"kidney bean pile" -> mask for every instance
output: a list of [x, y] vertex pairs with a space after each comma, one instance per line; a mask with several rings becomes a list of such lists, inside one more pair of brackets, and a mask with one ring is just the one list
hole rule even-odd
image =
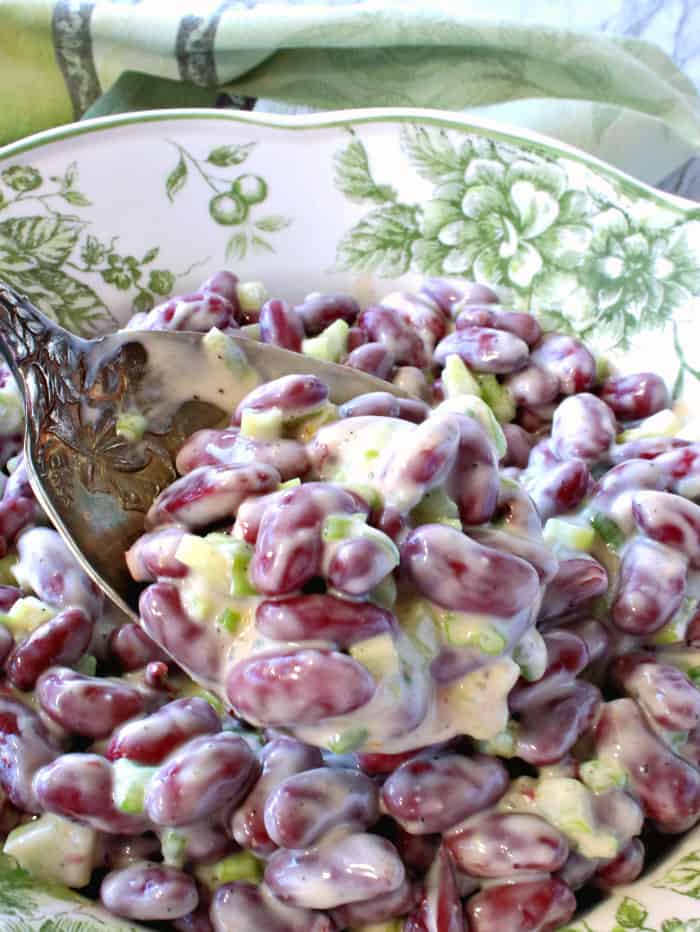
[[137, 627], [105, 604], [35, 503], [18, 443], [21, 421], [18, 393], [6, 369], [0, 373], [2, 480], [0, 507], [0, 821], [6, 852], [39, 877], [86, 890], [116, 916], [185, 932], [551, 932], [574, 916], [577, 893], [631, 882], [642, 871], [648, 840], [686, 830], [700, 819], [700, 446], [686, 435], [661, 379], [654, 374], [614, 375], [572, 335], [542, 332], [534, 317], [505, 308], [486, 285], [427, 279], [416, 293], [395, 293], [364, 309], [350, 296], [313, 294], [295, 307], [221, 271], [197, 291], [135, 316], [127, 328], [211, 331], [220, 345], [230, 331], [370, 372], [408, 391], [410, 399], [374, 391], [338, 407], [315, 376], [290, 376], [256, 387], [239, 403], [226, 428], [195, 433], [177, 456], [179, 478], [152, 503], [144, 533], [125, 556], [134, 579], [144, 584]]

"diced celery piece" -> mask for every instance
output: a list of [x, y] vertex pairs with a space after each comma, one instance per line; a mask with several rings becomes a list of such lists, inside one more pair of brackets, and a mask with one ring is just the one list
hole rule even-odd
[[552, 548], [558, 547], [568, 549], [590, 552], [595, 542], [596, 531], [593, 526], [582, 525], [560, 518], [553, 517], [547, 520], [543, 532], [545, 542]]
[[299, 477], [295, 477], [279, 484], [279, 490], [284, 490], [297, 487], [301, 484], [301, 480]]
[[[241, 540], [222, 533], [212, 533], [203, 538], [190, 534], [183, 535], [176, 552], [176, 558], [204, 579], [209, 589], [228, 593], [239, 598], [257, 593], [248, 580], [248, 567], [253, 554], [253, 548]], [[202, 603], [209, 602], [207, 588], [185, 587], [194, 591], [183, 593], [183, 599], [198, 598]], [[208, 614], [208, 610], [201, 609], [199, 616]]]
[[228, 556], [222, 547], [218, 546], [218, 542], [192, 534], [184, 534], [178, 546], [175, 556], [177, 560], [195, 572], [200, 574], [219, 589], [225, 589], [228, 583], [230, 565]]
[[508, 657], [503, 657], [469, 673], [443, 689], [444, 699], [450, 706], [452, 719], [458, 727], [460, 733], [478, 740], [489, 740], [504, 730], [507, 726], [509, 715], [507, 698], [519, 676], [519, 667]]
[[98, 834], [92, 827], [49, 813], [45, 813], [37, 819], [13, 829], [5, 840], [3, 852], [11, 857], [35, 878], [40, 881], [63, 884], [73, 888], [81, 888], [88, 884], [98, 860], [97, 844]]
[[481, 395], [483, 399], [489, 406], [500, 423], [509, 423], [514, 419], [516, 412], [516, 406], [512, 396], [507, 387], [501, 384], [494, 374], [485, 374], [477, 377], [481, 390]]
[[193, 681], [184, 676], [182, 680], [176, 683], [176, 693], [178, 698], [192, 696], [196, 696], [202, 698], [209, 703], [212, 707], [219, 715], [223, 715], [226, 709], [224, 703], [213, 693], [203, 688]]
[[166, 828], [161, 835], [161, 849], [164, 863], [169, 866], [181, 869], [186, 862], [187, 838], [180, 832], [172, 828]]
[[613, 834], [596, 823], [592, 805], [592, 796], [590, 791], [584, 784], [573, 778], [561, 777], [540, 779], [537, 784], [536, 795], [537, 807], [544, 818], [569, 837], [579, 852], [586, 857], [614, 858], [619, 848], [619, 842]]
[[590, 517], [590, 523], [593, 530], [599, 535], [606, 545], [614, 550], [619, 550], [625, 541], [625, 534], [616, 522], [611, 518], [601, 512], [595, 512]]
[[228, 607], [216, 618], [216, 624], [229, 633], [234, 634], [238, 632], [242, 622], [242, 617], [240, 612]]
[[138, 442], [143, 438], [148, 426], [148, 420], [142, 415], [133, 411], [133, 413], [123, 413], [116, 419], [115, 433], [130, 442]]
[[438, 487], [428, 492], [419, 503], [411, 512], [411, 517], [415, 525], [441, 522], [445, 519], [458, 520], [459, 516], [458, 508], [454, 500], [446, 494], [443, 488]]
[[0, 390], [0, 431], [4, 434], [13, 434], [21, 432], [24, 422], [24, 407], [22, 397], [13, 377]]
[[492, 623], [487, 622], [481, 617], [465, 613], [445, 612], [443, 616], [443, 623], [447, 642], [453, 646], [464, 647], [472, 647], [490, 655], [497, 655], [502, 653], [506, 646], [507, 641]]
[[[196, 878], [206, 887], [213, 890], [225, 884], [237, 881], [246, 881], [258, 884], [262, 880], [263, 870], [263, 864], [248, 851], [241, 851], [212, 864], [206, 865], [198, 865], [194, 871]], [[260, 932], [265, 932], [261, 928]]]
[[475, 376], [459, 356], [455, 354], [449, 354], [446, 359], [442, 374], [442, 382], [446, 397], [450, 398], [461, 395], [470, 395], [481, 396], [481, 387]]
[[325, 519], [322, 531], [322, 537], [324, 541], [336, 541], [341, 540], [355, 536], [355, 530], [358, 524], [365, 525], [366, 521], [365, 516], [361, 514], [352, 515], [338, 514], [331, 514]]
[[328, 748], [332, 753], [339, 754], [346, 754], [356, 750], [364, 745], [369, 733], [365, 728], [355, 728], [339, 734], [328, 742]]
[[253, 388], [258, 382], [257, 374], [236, 342], [227, 334], [214, 327], [206, 333], [202, 340], [202, 345], [208, 355], [223, 362], [228, 370], [242, 379]]
[[683, 643], [689, 623], [694, 616], [698, 606], [698, 599], [685, 597], [682, 601], [680, 607], [668, 622], [652, 636], [653, 643], [662, 646]]
[[75, 670], [88, 676], [95, 676], [97, 669], [97, 660], [95, 656], [91, 654], [85, 654], [74, 666]]
[[323, 361], [338, 362], [347, 353], [347, 341], [349, 329], [348, 323], [342, 319], [338, 319], [317, 336], [302, 340], [302, 350], [304, 354]]
[[595, 759], [582, 763], [579, 768], [581, 778], [585, 784], [592, 792], [597, 794], [607, 792], [612, 789], [625, 787], [629, 779], [626, 771], [617, 760], [611, 759]]
[[257, 591], [250, 581], [249, 576], [249, 568], [252, 557], [252, 551], [241, 548], [232, 553], [230, 594], [235, 597], [244, 597], [258, 595]]
[[401, 664], [394, 640], [390, 634], [384, 633], [358, 642], [350, 647], [350, 655], [369, 670], [373, 677], [378, 680], [395, 676], [401, 672]]
[[595, 356], [596, 368], [596, 380], [600, 383], [609, 377], [612, 372], [612, 368], [609, 358], [602, 356]]
[[240, 309], [245, 312], [250, 312], [259, 310], [267, 299], [268, 293], [263, 283], [259, 281], [249, 281], [245, 282], [239, 282], [236, 287], [237, 296]]
[[6, 556], [0, 559], [0, 585], [4, 585], [17, 586], [17, 579], [12, 569], [17, 565], [18, 559], [16, 554], [7, 554]]
[[327, 400], [319, 410], [294, 423], [292, 432], [295, 437], [303, 443], [309, 443], [321, 427], [339, 420], [338, 406], [328, 401]]
[[522, 678], [530, 682], [534, 682], [538, 680], [544, 675], [548, 660], [546, 643], [537, 628], [532, 627], [527, 630], [513, 650], [513, 659], [518, 664]]
[[126, 758], [120, 758], [113, 763], [113, 800], [115, 805], [120, 811], [130, 814], [138, 814], [144, 811], [144, 797], [148, 786], [158, 767], [149, 767], [134, 763]]
[[5, 615], [0, 619], [5, 626], [15, 634], [28, 634], [45, 622], [51, 619], [56, 613], [56, 609], [33, 596], [27, 596], [17, 600]]
[[261, 441], [273, 441], [278, 439], [282, 436], [284, 418], [281, 410], [277, 408], [272, 408], [262, 411], [257, 411], [250, 409], [245, 409], [242, 415], [240, 432], [242, 436]]
[[502, 459], [506, 452], [507, 445], [504, 433], [494, 413], [482, 398], [472, 395], [459, 395], [445, 400], [433, 410], [438, 413], [452, 412], [464, 414], [473, 418], [480, 423], [488, 435], [494, 447], [497, 459]]
[[675, 436], [684, 426], [681, 418], [672, 409], [665, 409], [645, 419], [636, 427], [625, 430], [618, 436], [617, 441], [623, 443], [649, 438]]
[[369, 593], [369, 599], [380, 607], [388, 610], [392, 610], [395, 604], [397, 596], [397, 587], [393, 576], [389, 574]]
[[700, 689], [700, 666], [694, 666], [689, 668], [686, 672], [686, 674], [691, 681], [696, 687]]

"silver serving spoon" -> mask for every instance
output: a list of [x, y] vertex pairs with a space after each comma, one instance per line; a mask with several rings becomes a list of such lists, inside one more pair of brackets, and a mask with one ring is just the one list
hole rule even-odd
[[[131, 617], [137, 620], [139, 587], [130, 579], [123, 554], [143, 531], [145, 513], [160, 491], [177, 477], [174, 460], [185, 439], [199, 429], [226, 425], [238, 402], [256, 385], [291, 373], [315, 374], [328, 385], [332, 402], [340, 404], [362, 393], [380, 390], [408, 397], [393, 385], [351, 368], [323, 362], [234, 334], [228, 352], [197, 332], [123, 331], [93, 340], [82, 339], [56, 325], [13, 289], [0, 283], [0, 348], [24, 394], [26, 420], [24, 448], [30, 480], [37, 499], [83, 568], [114, 603]], [[140, 440], [126, 426], [131, 415], [144, 416], [148, 425]]]

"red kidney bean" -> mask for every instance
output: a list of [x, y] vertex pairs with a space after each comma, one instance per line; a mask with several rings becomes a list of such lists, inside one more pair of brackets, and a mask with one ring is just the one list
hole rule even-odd
[[372, 416], [399, 417], [400, 407], [398, 398], [388, 392], [375, 391], [360, 395], [340, 406], [339, 413], [341, 417]]
[[536, 344], [542, 335], [542, 330], [535, 317], [528, 313], [510, 311], [498, 306], [479, 307], [468, 304], [460, 310], [456, 320], [456, 330], [464, 329], [473, 326], [488, 327], [513, 333], [530, 346]]
[[404, 926], [404, 932], [465, 932], [465, 926], [458, 883], [454, 866], [444, 846], [441, 846], [426, 878], [424, 894], [418, 906], [408, 918]]
[[620, 420], [636, 421], [648, 417], [669, 406], [670, 402], [668, 391], [662, 378], [656, 374], [648, 372], [608, 378], [601, 387], [600, 396]]
[[636, 538], [629, 543], [624, 552], [620, 568], [619, 586], [612, 608], [611, 619], [617, 628], [629, 634], [648, 635], [662, 627], [677, 611], [682, 601], [686, 585], [687, 559], [682, 554], [644, 538]]
[[385, 380], [389, 378], [395, 364], [395, 358], [393, 353], [387, 345], [381, 342], [371, 341], [352, 350], [345, 361], [346, 365]]
[[259, 412], [276, 408], [280, 410], [285, 420], [293, 420], [316, 412], [328, 399], [328, 387], [316, 376], [311, 375], [291, 374], [265, 383], [252, 390], [237, 406], [233, 423], [240, 424], [244, 409]]
[[[357, 349], [367, 343], [367, 337], [363, 330], [356, 326], [351, 326], [347, 335], [347, 351], [349, 356], [351, 354]], [[381, 346], [381, 344], [376, 345]]]
[[142, 713], [145, 707], [145, 696], [122, 680], [88, 676], [66, 667], [57, 666], [49, 669], [40, 676], [36, 685], [36, 695], [42, 709], [52, 720], [71, 732], [93, 738], [106, 737], [121, 723]]
[[653, 460], [657, 457], [690, 446], [689, 442], [678, 438], [661, 437], [645, 438], [613, 446], [609, 455], [610, 461], [614, 464], [619, 464], [631, 459]]
[[575, 851], [570, 851], [569, 856], [565, 864], [561, 870], [557, 872], [556, 877], [566, 884], [572, 891], [577, 891], [587, 883], [595, 873], [598, 861], [584, 857]]
[[368, 900], [347, 904], [338, 908], [333, 911], [333, 916], [338, 928], [345, 929], [385, 922], [408, 913], [416, 906], [419, 895], [419, 888], [408, 880], [404, 881], [396, 890]]
[[556, 407], [555, 403], [534, 406], [523, 406], [518, 409], [516, 420], [519, 425], [529, 433], [538, 435], [549, 434]]
[[461, 871], [476, 877], [496, 878], [509, 877], [521, 871], [529, 871], [553, 873], [563, 866], [568, 856], [569, 848], [565, 837], [545, 820], [534, 814], [490, 812], [474, 816], [462, 825], [452, 830], [445, 838], [445, 845]]
[[265, 882], [281, 900], [297, 907], [326, 910], [350, 903], [365, 901], [398, 889], [405, 881], [405, 869], [393, 845], [379, 836], [359, 833], [331, 840], [324, 845], [307, 851], [279, 850], [269, 858], [265, 872]]
[[504, 384], [517, 405], [537, 406], [553, 402], [559, 393], [559, 382], [555, 376], [536, 365], [530, 364], [520, 371], [511, 374], [504, 380]]
[[599, 867], [595, 874], [594, 883], [598, 886], [607, 889], [634, 882], [640, 875], [644, 866], [645, 852], [643, 843], [639, 839], [635, 838], [629, 841], [621, 850], [615, 858]]
[[217, 294], [229, 301], [235, 306], [238, 304], [237, 287], [239, 280], [238, 276], [227, 270], [219, 270], [207, 279], [201, 286], [201, 291]]
[[594, 385], [596, 377], [596, 362], [589, 350], [579, 341], [563, 334], [549, 333], [544, 336], [538, 345], [532, 350], [531, 361], [547, 371], [559, 380], [560, 390], [565, 394], [569, 395], [588, 391]]
[[244, 739], [230, 732], [221, 732], [217, 734], [201, 735], [188, 741], [177, 749], [158, 770], [149, 784], [145, 797], [145, 810], [156, 825], [177, 826], [204, 819], [222, 807], [236, 805], [243, 797], [258, 774], [258, 765], [252, 751]]
[[207, 332], [215, 327], [221, 330], [237, 326], [234, 305], [222, 295], [202, 290], [197, 292], [172, 298], [165, 302], [152, 308], [143, 319], [138, 320], [132, 319], [124, 329], [129, 330], [135, 329], [145, 331], [155, 330]]
[[109, 637], [108, 645], [110, 657], [116, 660], [122, 671], [129, 672], [144, 668], [151, 662], [165, 660], [166, 656], [158, 646], [137, 624], [127, 623], [113, 631]]
[[698, 480], [700, 480], [700, 444], [691, 444], [683, 447], [669, 450], [660, 454], [656, 459], [655, 463], [664, 479], [664, 486], [668, 491], [675, 492], [690, 498], [695, 498]]
[[334, 926], [329, 918], [318, 912], [297, 908], [282, 902], [264, 885], [258, 886], [254, 884], [239, 881], [223, 885], [217, 889], [212, 900], [210, 915], [214, 932], [230, 932], [234, 929], [238, 932], [332, 932]]
[[400, 435], [392, 444], [392, 449], [379, 478], [385, 502], [405, 514], [418, 504], [427, 492], [443, 483], [455, 464], [460, 441], [460, 425], [455, 415], [439, 416], [435, 415], [405, 435]]
[[603, 705], [595, 730], [596, 749], [599, 757], [617, 759], [627, 772], [632, 793], [642, 806], [646, 817], [656, 823], [661, 831], [675, 833], [684, 831], [695, 823], [700, 813], [700, 772], [675, 754], [649, 730], [639, 707], [633, 699], [620, 699]]
[[291, 654], [252, 657], [238, 662], [229, 672], [226, 683], [227, 695], [238, 714], [251, 721], [270, 726], [314, 724], [326, 717], [348, 713], [367, 703], [375, 692], [375, 683], [366, 668], [344, 654], [307, 648]]
[[480, 283], [472, 283], [460, 279], [438, 278], [426, 278], [421, 287], [421, 292], [425, 293], [440, 306], [444, 313], [448, 315], [452, 314], [457, 303], [470, 304], [487, 304], [499, 302], [498, 295], [489, 287]]
[[447, 331], [447, 321], [444, 313], [431, 298], [423, 295], [395, 292], [383, 298], [380, 303], [382, 307], [389, 308], [420, 335], [426, 348], [431, 351], [436, 343], [444, 337]]
[[290, 737], [282, 736], [273, 739], [264, 746], [259, 758], [262, 769], [262, 773], [252, 790], [234, 814], [231, 826], [233, 836], [239, 844], [260, 856], [267, 856], [277, 848], [268, 834], [265, 822], [265, 803], [276, 788], [287, 778], [308, 770], [312, 770], [323, 766], [323, 757], [318, 749], [302, 743]]
[[0, 586], [0, 612], [6, 613], [18, 599], [22, 597], [22, 592], [19, 588], [12, 586]]
[[639, 530], [647, 536], [678, 551], [686, 556], [694, 568], [700, 567], [700, 506], [672, 493], [653, 491], [641, 491], [634, 495], [632, 509], [635, 522]]
[[41, 809], [32, 787], [32, 780], [35, 773], [58, 756], [58, 750], [52, 743], [44, 725], [34, 711], [20, 702], [0, 694], [0, 785], [13, 805], [26, 812], [39, 813]]
[[395, 372], [392, 382], [396, 387], [419, 399], [424, 403], [427, 410], [425, 417], [430, 409], [428, 406], [432, 401], [432, 388], [425, 375], [422, 370], [412, 366], [402, 366]]
[[579, 609], [598, 596], [606, 592], [608, 587], [608, 576], [605, 568], [592, 557], [581, 555], [576, 557], [560, 559], [556, 575], [548, 584], [543, 598], [539, 616], [541, 620], [560, 617], [575, 609]]
[[632, 506], [635, 494], [642, 489], [658, 489], [663, 487], [663, 479], [656, 464], [642, 459], [633, 459], [611, 468], [597, 483], [591, 505], [592, 510], [601, 511], [613, 518], [625, 533], [631, 533], [634, 529]]
[[0, 667], [3, 667], [14, 646], [14, 638], [10, 631], [3, 625], [0, 625]]
[[113, 801], [113, 778], [112, 765], [102, 757], [89, 753], [71, 753], [63, 755], [40, 769], [34, 777], [33, 786], [37, 799], [44, 810], [88, 824], [99, 831], [115, 834], [132, 835], [141, 834], [146, 830], [148, 823], [142, 816], [124, 813], [115, 807]]
[[465, 910], [471, 932], [504, 932], [511, 929], [520, 932], [553, 932], [572, 918], [576, 908], [576, 900], [570, 889], [561, 881], [555, 878], [509, 884], [504, 883], [485, 888], [468, 900]]
[[397, 823], [387, 816], [378, 827], [381, 834], [389, 839], [398, 851], [403, 862], [408, 870], [414, 874], [421, 875], [425, 874], [434, 861], [441, 842], [441, 836], [437, 834], [433, 835], [414, 835], [406, 831]]
[[445, 831], [476, 812], [493, 803], [506, 791], [509, 776], [499, 760], [482, 755], [467, 757], [455, 754], [436, 754], [416, 757], [400, 765], [384, 784], [381, 795], [384, 809], [405, 829], [413, 834], [429, 834]]
[[101, 883], [100, 897], [103, 904], [112, 914], [131, 919], [147, 921], [171, 920], [187, 915], [197, 907], [198, 895], [194, 879], [183, 871], [158, 863], [146, 861], [109, 873]]
[[451, 417], [457, 424], [459, 429], [459, 442], [453, 470], [446, 484], [446, 490], [456, 501], [463, 524], [476, 525], [484, 523], [491, 519], [497, 506], [500, 484], [497, 462], [491, 442], [483, 427], [475, 419], [454, 413]]
[[349, 596], [358, 598], [366, 596], [396, 567], [396, 561], [387, 547], [378, 541], [360, 537], [341, 542], [334, 550], [326, 572], [327, 582], [338, 591]]
[[188, 473], [199, 467], [209, 465], [234, 466], [249, 465], [257, 463], [270, 466], [278, 471], [283, 481], [297, 477], [302, 477], [308, 472], [310, 464], [304, 445], [296, 440], [284, 438], [272, 441], [262, 441], [243, 436], [238, 428], [230, 427], [223, 430], [205, 429], [198, 431], [188, 439], [177, 455], [176, 464], [178, 471], [183, 474]]
[[530, 453], [528, 465], [532, 470], [541, 471], [545, 471], [555, 467], [561, 462], [553, 451], [552, 447], [551, 440], [549, 438], [537, 441], [533, 446]]
[[593, 723], [600, 701], [600, 692], [596, 687], [584, 681], [575, 681], [567, 693], [536, 706], [529, 706], [520, 716], [516, 748], [518, 757], [536, 766], [545, 766], [560, 762]]
[[192, 620], [184, 611], [177, 587], [170, 583], [154, 583], [141, 594], [139, 602], [141, 622], [146, 632], [166, 653], [195, 677], [212, 682], [218, 682], [221, 660], [221, 644], [212, 626]]
[[554, 415], [551, 434], [552, 450], [559, 459], [566, 460], [575, 457], [590, 463], [598, 462], [606, 457], [610, 448], [614, 442], [617, 430], [615, 419], [610, 409], [597, 396], [587, 393], [582, 393], [567, 398], [559, 404]]
[[311, 594], [261, 602], [256, 611], [256, 626], [266, 637], [279, 641], [290, 641], [321, 640], [334, 643], [344, 650], [359, 641], [387, 632], [395, 631], [397, 624], [395, 617], [390, 613], [370, 603], [349, 601], [329, 594]]
[[445, 337], [437, 346], [434, 355], [434, 361], [440, 365], [444, 364], [449, 355], [456, 354], [471, 368], [478, 372], [505, 374], [519, 370], [528, 363], [529, 349], [525, 342], [513, 334], [505, 331], [482, 327], [468, 327], [454, 332]]
[[633, 653], [617, 658], [611, 668], [612, 677], [629, 695], [637, 701], [649, 720], [660, 728], [675, 731], [690, 731], [700, 724], [700, 692], [686, 675], [676, 667], [663, 663], [651, 654]]
[[262, 342], [271, 344], [300, 353], [304, 336], [304, 325], [301, 318], [295, 309], [291, 308], [286, 301], [279, 299], [272, 299], [264, 302], [259, 315], [260, 337]]
[[58, 609], [73, 607], [82, 608], [93, 620], [100, 616], [104, 600], [101, 592], [80, 567], [56, 530], [43, 527], [27, 529], [20, 537], [17, 544], [19, 559], [18, 570], [21, 574], [23, 586], [32, 590], [39, 599]]
[[592, 799], [592, 806], [594, 817], [597, 823], [611, 830], [621, 844], [625, 843], [640, 834], [644, 825], [644, 815], [640, 806], [636, 800], [624, 790], [618, 788], [594, 795]]
[[323, 483], [310, 483], [284, 491], [273, 506], [266, 508], [260, 521], [254, 554], [249, 571], [252, 584], [265, 595], [280, 595], [295, 591], [320, 573], [323, 548], [322, 529], [325, 518], [331, 513], [360, 514], [367, 506], [356, 496], [338, 487]]
[[506, 453], [501, 462], [502, 467], [507, 467], [511, 466], [523, 469], [527, 467], [532, 447], [532, 439], [528, 433], [523, 428], [516, 424], [507, 424], [503, 426], [503, 430], [506, 440]]
[[39, 626], [15, 647], [6, 665], [7, 676], [11, 683], [20, 690], [27, 691], [33, 688], [40, 674], [54, 664], [67, 664], [77, 662], [88, 648], [93, 633], [93, 620], [78, 607], [64, 610]]
[[355, 831], [370, 827], [379, 818], [378, 793], [373, 782], [363, 773], [351, 770], [321, 768], [306, 771], [286, 778], [271, 794], [266, 801], [264, 820], [268, 835], [280, 847], [298, 849], [309, 848], [316, 844], [332, 830], [340, 826]]
[[135, 581], [154, 581], [160, 577], [181, 578], [187, 575], [189, 569], [174, 557], [185, 531], [180, 526], [167, 526], [154, 531], [142, 534], [125, 554], [126, 562], [132, 577]]
[[547, 650], [547, 665], [544, 674], [535, 682], [517, 684], [509, 695], [509, 707], [517, 713], [539, 706], [543, 703], [568, 692], [574, 685], [575, 679], [589, 664], [590, 656], [584, 639], [569, 628], [547, 631], [543, 637]]
[[396, 363], [416, 366], [421, 369], [428, 365], [426, 351], [420, 336], [408, 323], [403, 320], [392, 310], [386, 307], [375, 305], [363, 310], [357, 319], [358, 326], [368, 335], [370, 342], [377, 342], [383, 345], [388, 349]]
[[152, 528], [162, 524], [178, 523], [190, 528], [197, 529], [233, 516], [246, 497], [275, 490], [280, 483], [280, 473], [272, 467], [264, 464], [226, 466], [203, 466], [195, 469], [173, 483], [160, 493], [151, 506], [146, 516], [146, 528]]
[[126, 722], [113, 733], [105, 752], [107, 759], [114, 761], [123, 757], [145, 766], [160, 764], [170, 754], [184, 743], [197, 736], [217, 734], [221, 729], [220, 719], [213, 708], [206, 700], [196, 696], [178, 699], [168, 703], [147, 717]]
[[549, 549], [541, 540], [534, 539], [517, 534], [486, 527], [470, 529], [470, 535], [475, 540], [486, 547], [511, 554], [526, 561], [535, 569], [541, 582], [548, 583], [555, 575], [558, 568], [558, 562]]
[[[537, 575], [531, 566], [523, 560], [480, 545], [455, 529], [442, 525], [433, 524], [420, 527], [411, 533], [402, 548], [402, 561], [409, 576], [420, 593], [445, 608], [456, 611], [483, 612], [506, 618], [528, 609], [538, 596], [539, 584]], [[507, 587], [500, 584], [505, 578], [510, 583]]]
[[572, 511], [578, 507], [587, 495], [592, 480], [586, 463], [581, 459], [571, 459], [551, 469], [532, 485], [530, 493], [543, 521], [549, 518]]
[[152, 661], [147, 665], [143, 671], [143, 680], [145, 685], [151, 689], [169, 692], [171, 688], [169, 682], [169, 672], [168, 664], [163, 661]]
[[503, 531], [528, 535], [537, 539], [541, 539], [542, 531], [542, 522], [531, 498], [524, 488], [516, 482], [501, 483], [499, 491], [497, 511], [493, 519]]
[[[612, 642], [610, 633], [603, 623], [594, 618], [577, 620], [567, 625], [565, 631], [575, 634], [584, 642], [588, 655], [588, 663], [591, 664], [608, 655]], [[547, 639], [551, 638], [554, 632], [549, 632]]]
[[214, 932], [214, 928], [210, 921], [209, 914], [210, 904], [202, 901], [202, 892], [200, 888], [200, 901], [199, 905], [195, 911], [173, 921], [172, 927], [175, 932]]
[[295, 310], [302, 322], [306, 333], [311, 336], [319, 334], [331, 324], [340, 319], [352, 324], [360, 312], [360, 308], [356, 300], [351, 296], [342, 294], [332, 295], [315, 294], [309, 296], [300, 304], [295, 306]]

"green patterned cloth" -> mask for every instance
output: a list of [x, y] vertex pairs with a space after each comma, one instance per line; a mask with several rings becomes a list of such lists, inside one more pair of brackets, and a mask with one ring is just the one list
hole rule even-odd
[[286, 0], [0, 0], [0, 144], [87, 115], [157, 107], [214, 106], [221, 91], [237, 96], [239, 106], [248, 98], [263, 98], [260, 109], [337, 108], [398, 105], [463, 110], [539, 130], [575, 144], [653, 182], [700, 148], [700, 101], [692, 83], [659, 48], [638, 39], [499, 18], [499, 4], [459, 0], [386, 2], [382, 0]]

